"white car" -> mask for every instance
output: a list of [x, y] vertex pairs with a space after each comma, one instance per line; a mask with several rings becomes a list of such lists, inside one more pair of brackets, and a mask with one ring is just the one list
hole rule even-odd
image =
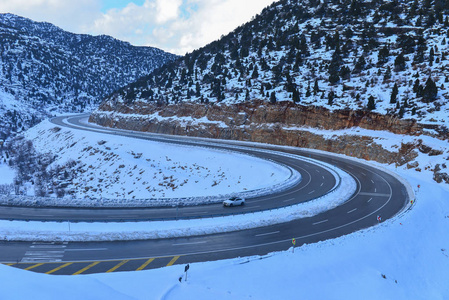
[[243, 198], [235, 197], [231, 197], [223, 202], [224, 207], [225, 206], [229, 206], [229, 207], [233, 206], [244, 205], [245, 203], [245, 199]]

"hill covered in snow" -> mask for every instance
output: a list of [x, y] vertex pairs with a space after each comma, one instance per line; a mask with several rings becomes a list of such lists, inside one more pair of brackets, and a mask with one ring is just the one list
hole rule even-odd
[[94, 36], [69, 33], [49, 23], [43, 23], [37, 22], [11, 14], [0, 14], [0, 110], [1, 114], [0, 139], [4, 139], [11, 132], [16, 132], [31, 126], [44, 116], [58, 112], [82, 112], [96, 107], [102, 98], [119, 88], [140, 78], [169, 61], [174, 60], [176, 56], [152, 47], [136, 47], [108, 36]]
[[186, 102], [230, 104], [259, 100], [274, 104], [278, 101], [289, 101], [308, 106], [322, 106], [332, 110], [342, 109], [367, 110], [428, 123], [443, 123], [449, 112], [447, 103], [449, 79], [447, 72], [449, 63], [447, 39], [449, 34], [448, 26], [449, 0], [420, 1], [398, 0], [394, 1], [330, 0], [309, 0], [303, 1], [281, 0], [266, 8], [250, 21], [217, 41], [186, 55], [106, 98], [109, 103], [124, 103], [129, 106], [138, 102], [164, 104]]
[[449, 0], [413, 1], [312, 0], [300, 1], [282, 0], [274, 3], [252, 19], [219, 40], [184, 56], [110, 95], [92, 115], [90, 121], [106, 126], [145, 131], [196, 136], [243, 140], [312, 148], [340, 153], [365, 159], [402, 165], [406, 164], [420, 172], [423, 168], [415, 159], [421, 152], [438, 158], [438, 163], [425, 167], [436, 171], [435, 180], [449, 182], [449, 175], [443, 171], [447, 157], [445, 151], [434, 151], [419, 140], [415, 143], [399, 143], [393, 154], [384, 152], [381, 145], [373, 142], [371, 137], [348, 136], [324, 137], [311, 132], [309, 128], [339, 130], [357, 127], [372, 130], [385, 130], [397, 134], [437, 137], [444, 140], [449, 139], [449, 132], [446, 122], [449, 116], [449, 76], [447, 71], [449, 66]]

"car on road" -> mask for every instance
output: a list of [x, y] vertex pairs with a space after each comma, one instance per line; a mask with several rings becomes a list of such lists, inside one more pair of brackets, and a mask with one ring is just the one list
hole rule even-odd
[[244, 205], [245, 203], [245, 199], [243, 198], [235, 197], [231, 197], [223, 202], [223, 206], [229, 206], [229, 207], [233, 206]]

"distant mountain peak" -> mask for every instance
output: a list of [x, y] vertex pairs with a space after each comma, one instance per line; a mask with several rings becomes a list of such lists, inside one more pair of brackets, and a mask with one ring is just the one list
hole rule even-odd
[[[0, 14], [0, 109], [3, 124], [0, 128], [0, 137], [29, 126], [43, 115], [56, 111], [63, 112], [78, 112], [96, 107], [104, 97], [121, 87], [134, 81], [166, 63], [174, 60], [177, 56], [152, 47], [136, 47], [127, 42], [123, 42], [106, 35], [97, 36], [69, 33], [52, 24], [45, 22], [35, 22], [29, 19], [11, 14]], [[16, 106], [18, 114], [6, 114]]]

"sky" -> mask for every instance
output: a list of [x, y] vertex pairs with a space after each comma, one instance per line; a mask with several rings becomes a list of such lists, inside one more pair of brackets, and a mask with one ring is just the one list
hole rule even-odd
[[181, 55], [201, 47], [221, 37], [244, 23], [249, 21], [264, 8], [277, 0], [132, 0], [78, 0], [74, 1], [60, 0], [0, 0], [0, 12], [16, 14], [37, 21], [44, 21], [52, 23], [67, 31], [97, 35], [102, 34], [109, 35], [137, 46], [153, 46], [169, 52]]

